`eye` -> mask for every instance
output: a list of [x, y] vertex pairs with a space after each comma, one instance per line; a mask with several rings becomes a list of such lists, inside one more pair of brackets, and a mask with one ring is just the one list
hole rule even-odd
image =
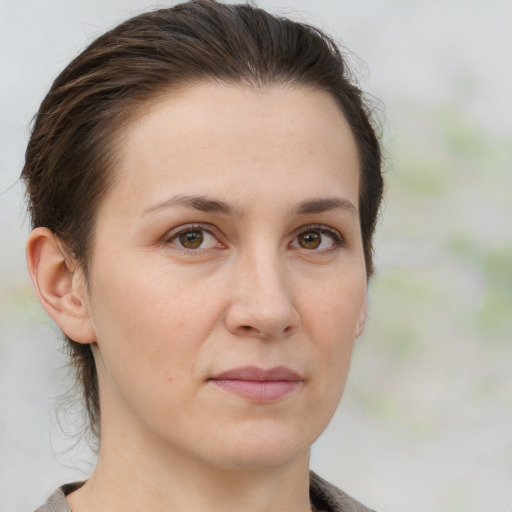
[[315, 251], [329, 250], [343, 244], [343, 239], [337, 231], [327, 227], [314, 226], [316, 227], [311, 227], [299, 233], [292, 243], [292, 247]]
[[220, 245], [220, 243], [212, 233], [202, 227], [192, 226], [175, 233], [172, 233], [165, 242], [173, 244], [181, 248], [188, 250], [208, 249], [216, 247]]

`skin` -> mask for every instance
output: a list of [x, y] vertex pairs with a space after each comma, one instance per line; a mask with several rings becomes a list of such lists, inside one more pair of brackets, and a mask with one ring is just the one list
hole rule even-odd
[[[30, 235], [27, 251], [30, 272], [42, 305], [72, 339], [92, 345], [99, 375], [102, 418], [101, 446], [97, 468], [87, 483], [66, 498], [74, 512], [110, 510], [265, 511], [309, 511], [308, 474], [310, 446], [330, 422], [343, 392], [354, 341], [363, 330], [366, 306], [366, 273], [358, 214], [359, 161], [352, 133], [338, 106], [327, 93], [298, 87], [255, 88], [205, 83], [163, 96], [129, 127], [121, 146], [115, 185], [105, 196], [99, 208], [88, 284], [47, 228], [38, 228]], [[210, 377], [227, 370], [248, 365], [266, 369], [285, 365], [301, 377], [291, 392], [276, 400], [257, 402], [217, 387]]]

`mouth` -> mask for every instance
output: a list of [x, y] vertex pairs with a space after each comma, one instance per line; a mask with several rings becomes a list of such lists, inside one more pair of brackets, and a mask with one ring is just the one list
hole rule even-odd
[[292, 392], [303, 383], [302, 377], [291, 369], [284, 367], [277, 367], [269, 369], [264, 369], [247, 366], [228, 370], [215, 375], [209, 379], [212, 384], [230, 393], [254, 402], [274, 402], [284, 397]]

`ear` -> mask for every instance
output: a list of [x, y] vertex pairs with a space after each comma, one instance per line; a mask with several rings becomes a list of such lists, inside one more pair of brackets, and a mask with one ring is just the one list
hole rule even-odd
[[367, 298], [365, 294], [361, 307], [356, 325], [355, 334], [355, 339], [359, 338], [363, 332], [365, 327], [367, 312]]
[[28, 238], [26, 248], [26, 255], [29, 273], [39, 301], [45, 310], [67, 336], [78, 343], [93, 343], [97, 340], [90, 320], [87, 302], [86, 288], [82, 273], [77, 267], [73, 267], [60, 245], [57, 238], [50, 229], [42, 227], [38, 227], [31, 232]]

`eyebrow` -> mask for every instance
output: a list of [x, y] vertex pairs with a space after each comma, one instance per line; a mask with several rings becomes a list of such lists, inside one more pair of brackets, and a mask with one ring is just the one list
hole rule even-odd
[[[242, 217], [242, 212], [238, 209], [225, 202], [201, 195], [197, 196], [183, 195], [178, 195], [146, 208], [141, 215], [144, 216], [157, 210], [179, 206], [196, 209], [196, 210], [208, 213], [219, 213], [230, 216], [237, 215]], [[335, 209], [342, 209], [356, 216], [360, 213], [352, 202], [344, 198], [332, 197], [307, 200], [299, 204], [296, 209], [297, 215], [304, 215], [321, 213]]]
[[331, 198], [323, 198], [308, 200], [303, 202], [297, 207], [296, 211], [298, 215], [304, 215], [321, 213], [335, 209], [342, 209], [356, 216], [360, 215], [356, 207], [352, 202], [344, 198], [333, 197]]
[[236, 212], [235, 208], [224, 202], [200, 195], [200, 196], [179, 195], [170, 198], [164, 201], [151, 206], [145, 209], [141, 215], [144, 216], [155, 211], [165, 208], [170, 208], [176, 206], [181, 206], [195, 209], [199, 211], [210, 213], [219, 213], [232, 216]]

